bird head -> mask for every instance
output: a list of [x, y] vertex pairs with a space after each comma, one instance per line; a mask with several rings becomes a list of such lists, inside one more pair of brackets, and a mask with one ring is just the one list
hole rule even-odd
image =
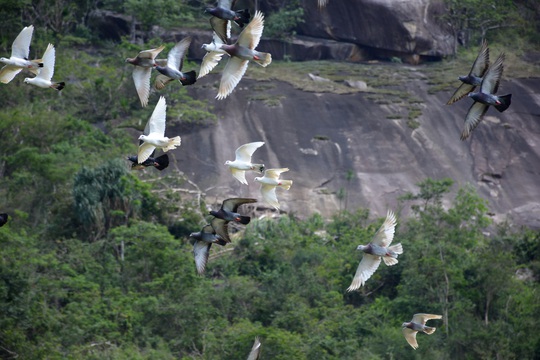
[[25, 83], [27, 84], [31, 82], [31, 78], [25, 78], [24, 80], [24, 84]]
[[404, 328], [408, 327], [410, 323], [409, 322], [405, 322], [403, 323], [402, 323], [401, 327]]
[[465, 76], [458, 76], [458, 79], [463, 82], [468, 78]]
[[357, 250], [362, 251], [368, 247], [364, 245], [358, 245], [357, 248]]
[[229, 160], [228, 160], [224, 163], [224, 165], [228, 165], [232, 162]]
[[146, 135], [140, 135], [138, 139], [139, 140], [145, 140], [146, 139]]
[[260, 182], [262, 182], [260, 181], [264, 178], [262, 177], [255, 177], [254, 180]]
[[471, 92], [467, 94], [468, 97], [472, 97], [473, 95], [473, 93]]
[[0, 57], [0, 62], [6, 62], [8, 59], [4, 57]]

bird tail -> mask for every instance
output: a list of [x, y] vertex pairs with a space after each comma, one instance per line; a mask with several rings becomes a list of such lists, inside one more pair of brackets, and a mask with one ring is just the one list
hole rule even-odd
[[197, 79], [197, 76], [195, 71], [191, 71], [183, 73], [185, 77], [184, 79], [180, 79], [180, 81], [184, 86], [191, 85], [195, 83]]
[[393, 252], [397, 254], [401, 254], [403, 253], [403, 249], [401, 243], [399, 243], [389, 247], [388, 249]]
[[164, 154], [154, 159], [154, 167], [160, 171], [168, 167], [169, 163], [169, 158], [167, 154]]
[[251, 218], [248, 216], [240, 216], [240, 218], [239, 222], [244, 225], [245, 225], [249, 224]]
[[256, 171], [262, 174], [264, 172], [265, 168], [264, 164], [252, 164], [251, 169], [251, 170]]
[[65, 82], [60, 82], [58, 83], [53, 83], [51, 86], [51, 88], [56, 89], [54, 90], [61, 91], [65, 86]]
[[508, 95], [498, 96], [498, 98], [501, 103], [500, 105], [495, 105], [495, 107], [499, 112], [503, 112], [510, 106], [511, 102], [511, 94], [506, 94]]
[[215, 243], [219, 245], [224, 246], [227, 244], [227, 241], [226, 241], [220, 237], [218, 236], [216, 239]]
[[436, 328], [435, 327], [431, 327], [425, 326], [423, 332], [429, 335], [433, 334], [436, 330]]
[[386, 266], [392, 266], [398, 263], [398, 260], [396, 258], [389, 256], [383, 256], [382, 258]]
[[253, 60], [258, 64], [264, 67], [265, 67], [271, 63], [272, 62], [272, 58], [270, 53], [259, 52], [255, 51], [255, 56]]
[[287, 190], [289, 190], [293, 183], [293, 181], [291, 180], [281, 180], [279, 186], [284, 189]]
[[243, 28], [245, 24], [249, 23], [250, 19], [250, 14], [249, 9], [241, 9], [243, 10], [239, 10], [235, 11], [236, 15], [239, 18], [235, 20], [235, 23], [241, 28]]
[[175, 149], [176, 147], [181, 145], [181, 140], [180, 136], [177, 136], [173, 138], [170, 138], [168, 143], [167, 147], [163, 148], [164, 153], [165, 152]]

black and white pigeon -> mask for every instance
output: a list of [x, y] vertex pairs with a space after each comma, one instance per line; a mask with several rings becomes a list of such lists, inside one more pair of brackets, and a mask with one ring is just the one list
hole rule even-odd
[[169, 52], [167, 58], [167, 64], [163, 66], [156, 62], [154, 65], [155, 69], [161, 73], [156, 77], [154, 85], [157, 90], [161, 90], [170, 82], [177, 80], [181, 82], [181, 84], [185, 86], [194, 84], [197, 79], [196, 71], [183, 72], [181, 71], [183, 67], [184, 58], [190, 46], [192, 38], [190, 37], [186, 37], [177, 43]]
[[482, 79], [487, 70], [489, 66], [489, 50], [486, 39], [484, 40], [481, 47], [478, 55], [474, 62], [470, 71], [468, 75], [464, 76], [459, 76], [458, 78], [462, 83], [456, 90], [450, 99], [447, 103], [447, 105], [451, 105], [464, 97], [475, 89], [476, 87], [481, 85]]
[[416, 338], [416, 334], [420, 331], [426, 334], [430, 335], [434, 333], [436, 329], [435, 327], [430, 327], [425, 325], [428, 320], [435, 319], [441, 319], [443, 315], [427, 314], [423, 313], [413, 314], [413, 319], [409, 322], [404, 322], [402, 325], [402, 331], [405, 337], [406, 341], [410, 344], [412, 348], [416, 350], [418, 348], [418, 344]]
[[204, 273], [206, 265], [208, 261], [209, 253], [211, 246], [214, 243], [224, 246], [227, 242], [217, 235], [211, 225], [208, 224], [203, 227], [201, 231], [193, 233], [189, 235], [191, 242], [193, 246], [193, 252], [197, 273], [200, 275]]
[[9, 217], [7, 213], [0, 213], [0, 227], [4, 226], [7, 222]]
[[132, 170], [141, 170], [147, 167], [152, 166], [161, 171], [168, 167], [169, 163], [169, 158], [167, 154], [164, 154], [155, 158], [151, 156], [141, 164], [138, 163], [138, 159], [136, 155], [130, 156], [126, 158], [132, 162]]
[[228, 223], [232, 221], [245, 225], [249, 224], [251, 218], [248, 216], [243, 216], [238, 213], [238, 207], [244, 204], [257, 202], [257, 199], [247, 198], [230, 198], [223, 201], [222, 205], [218, 211], [211, 211], [208, 213], [214, 217], [211, 222], [211, 225], [215, 231], [221, 238], [227, 242], [231, 242], [228, 232]]
[[206, 7], [205, 12], [210, 14], [217, 18], [227, 21], [233, 21], [241, 28], [250, 21], [250, 14], [249, 9], [235, 10], [237, 11], [232, 10], [235, 4], [236, 0], [218, 0], [218, 5], [215, 7]]
[[465, 119], [465, 124], [460, 139], [463, 140], [467, 139], [483, 118], [490, 105], [494, 107], [500, 112], [504, 112], [511, 104], [511, 94], [501, 95], [502, 96], [495, 95], [498, 89], [500, 81], [503, 72], [504, 52], [496, 60], [488, 69], [482, 80], [479, 91], [470, 93], [467, 95], [475, 101], [469, 109]]

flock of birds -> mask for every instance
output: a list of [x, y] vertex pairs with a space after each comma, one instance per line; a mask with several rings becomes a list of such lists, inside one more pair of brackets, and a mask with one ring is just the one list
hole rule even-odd
[[[132, 76], [141, 105], [144, 107], [148, 105], [152, 68], [160, 73], [155, 77], [154, 88], [159, 91], [170, 82], [177, 80], [184, 86], [195, 84], [196, 80], [208, 74], [221, 60], [225, 53], [229, 59], [223, 71], [216, 99], [224, 99], [234, 90], [246, 71], [249, 61], [253, 61], [264, 67], [272, 62], [271, 54], [255, 50], [262, 35], [264, 24], [264, 15], [257, 10], [250, 22], [249, 9], [233, 10], [235, 0], [218, 0], [218, 6], [206, 8], [205, 12], [211, 14], [210, 23], [213, 30], [212, 43], [202, 45], [207, 52], [203, 59], [198, 76], [194, 70], [183, 73], [183, 61], [191, 42], [191, 37], [183, 38], [170, 50], [166, 59], [156, 59], [165, 46], [142, 51], [134, 58], [129, 58], [125, 61], [135, 66]], [[467, 96], [474, 101], [467, 114], [461, 140], [466, 140], [480, 122], [490, 106], [502, 112], [510, 106], [511, 94], [496, 96], [503, 70], [504, 53], [500, 55], [490, 67], [489, 60], [489, 49], [485, 40], [468, 75], [458, 77], [462, 83], [446, 104], [450, 105]], [[5, 65], [0, 71], [0, 82], [8, 84], [24, 69], [35, 75], [31, 78], [25, 78], [23, 82], [44, 88], [50, 88], [60, 91], [65, 87], [65, 82], [53, 82], [55, 59], [55, 47], [50, 43], [41, 59], [29, 60], [29, 50], [34, 28], [31, 24], [22, 30], [13, 43], [10, 58], [0, 58]], [[218, 210], [209, 212], [211, 219], [201, 230], [190, 234], [196, 270], [200, 274], [204, 274], [212, 243], [224, 246], [231, 242], [228, 226], [230, 222], [245, 225], [249, 224], [251, 217], [239, 214], [238, 210], [241, 205], [257, 202], [252, 198], [229, 198], [224, 201]], [[137, 170], [152, 166], [159, 170], [167, 168], [169, 161], [167, 152], [181, 145], [181, 136], [165, 137], [166, 119], [166, 99], [161, 96], [139, 140], [138, 155], [127, 157], [132, 163], [132, 169]], [[389, 209], [385, 220], [368, 245], [359, 245], [356, 249], [364, 253], [348, 291], [354, 291], [363, 286], [379, 267], [381, 260], [388, 266], [398, 264], [397, 256], [404, 252], [401, 244], [391, 245], [397, 222], [395, 214]], [[290, 169], [286, 168], [265, 169], [264, 164], [251, 163], [252, 154], [265, 142], [251, 142], [238, 147], [235, 152], [235, 160], [225, 162], [234, 178], [247, 185], [246, 170], [265, 175], [253, 179], [261, 184], [260, 193], [265, 202], [279, 210], [280, 206], [276, 194], [277, 187], [288, 191], [294, 181], [280, 179], [280, 175]], [[441, 315], [417, 313], [412, 320], [401, 325], [406, 340], [415, 350], [418, 346], [415, 335], [420, 331], [431, 335], [436, 329], [425, 325], [429, 319], [442, 319]], [[259, 359], [261, 344], [257, 337], [247, 360]], [[235, 43], [231, 42], [231, 25], [234, 21], [242, 30]], [[8, 214], [0, 213], [0, 228], [8, 221]], [[165, 153], [154, 158], [156, 149], [160, 149]], [[319, 7], [325, 6], [328, 0], [318, 0]], [[480, 87], [477, 92], [473, 92], [476, 87]]]

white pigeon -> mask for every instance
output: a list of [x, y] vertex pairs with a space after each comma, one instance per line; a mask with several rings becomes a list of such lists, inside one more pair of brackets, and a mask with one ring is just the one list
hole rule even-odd
[[277, 169], [270, 169], [266, 170], [263, 177], [255, 177], [254, 180], [261, 183], [261, 193], [264, 200], [270, 205], [279, 210], [280, 206], [276, 194], [276, 187], [280, 187], [286, 190], [289, 190], [293, 182], [292, 180], [283, 180], [279, 179], [281, 173], [285, 172], [290, 170], [287, 168], [279, 168]]
[[165, 97], [161, 96], [145, 128], [144, 134], [138, 138], [143, 142], [139, 147], [137, 157], [139, 165], [148, 159], [156, 148], [160, 148], [165, 152], [174, 149], [181, 144], [181, 139], [179, 135], [173, 138], [164, 137], [165, 130], [166, 114], [166, 102]]
[[387, 266], [391, 266], [398, 263], [397, 256], [403, 253], [403, 249], [400, 243], [389, 247], [393, 239], [397, 221], [394, 213], [390, 209], [385, 220], [371, 241], [368, 245], [359, 245], [357, 248], [365, 253], [358, 267], [352, 282], [347, 291], [353, 291], [364, 285], [367, 280], [372, 276], [379, 266], [382, 258]]
[[60, 82], [56, 83], [51, 81], [54, 74], [55, 58], [55, 49], [52, 44], [48, 44], [48, 46], [43, 56], [43, 67], [39, 71], [37, 76], [33, 78], [25, 78], [24, 83], [31, 84], [43, 88], [51, 88], [60, 91], [65, 87], [65, 82]]
[[229, 21], [227, 21], [227, 26], [226, 37], [221, 37], [223, 36], [219, 32], [213, 31], [213, 39], [212, 43], [208, 44], [203, 44], [202, 47], [208, 51], [203, 58], [199, 72], [198, 79], [206, 75], [219, 63], [226, 51], [218, 47], [217, 44], [228, 43], [230, 36], [230, 30], [231, 26]]
[[235, 153], [236, 157], [234, 161], [226, 160], [225, 165], [229, 166], [231, 172], [234, 177], [243, 184], [248, 184], [245, 177], [245, 171], [255, 171], [261, 173], [264, 169], [264, 164], [255, 164], [251, 163], [251, 158], [256, 149], [264, 145], [264, 142], [251, 142], [243, 145], [236, 149]]
[[261, 343], [258, 337], [256, 337], [254, 343], [250, 352], [248, 356], [247, 360], [257, 360], [260, 358], [261, 348]]
[[410, 344], [412, 348], [416, 350], [418, 348], [418, 344], [416, 338], [416, 334], [421, 331], [429, 335], [433, 334], [437, 328], [431, 327], [425, 325], [428, 320], [435, 319], [442, 319], [442, 315], [428, 314], [422, 313], [418, 313], [413, 315], [413, 319], [409, 322], [404, 322], [402, 325], [402, 331], [405, 337], [406, 341]]
[[43, 66], [40, 60], [28, 60], [29, 54], [29, 49], [32, 38], [34, 27], [31, 25], [22, 30], [13, 42], [10, 59], [2, 57], [0, 58], [0, 62], [6, 64], [0, 71], [0, 82], [7, 84], [24, 68], [28, 69], [35, 74], [37, 74], [38, 69]]
[[134, 58], [127, 58], [126, 62], [136, 66], [133, 70], [132, 76], [141, 104], [143, 107], [147, 106], [150, 90], [150, 85], [151, 71], [155, 64], [160, 62], [164, 63], [165, 60], [156, 60], [157, 55], [165, 48], [165, 45], [161, 45], [160, 47], [152, 49], [140, 51], [138, 55]]

